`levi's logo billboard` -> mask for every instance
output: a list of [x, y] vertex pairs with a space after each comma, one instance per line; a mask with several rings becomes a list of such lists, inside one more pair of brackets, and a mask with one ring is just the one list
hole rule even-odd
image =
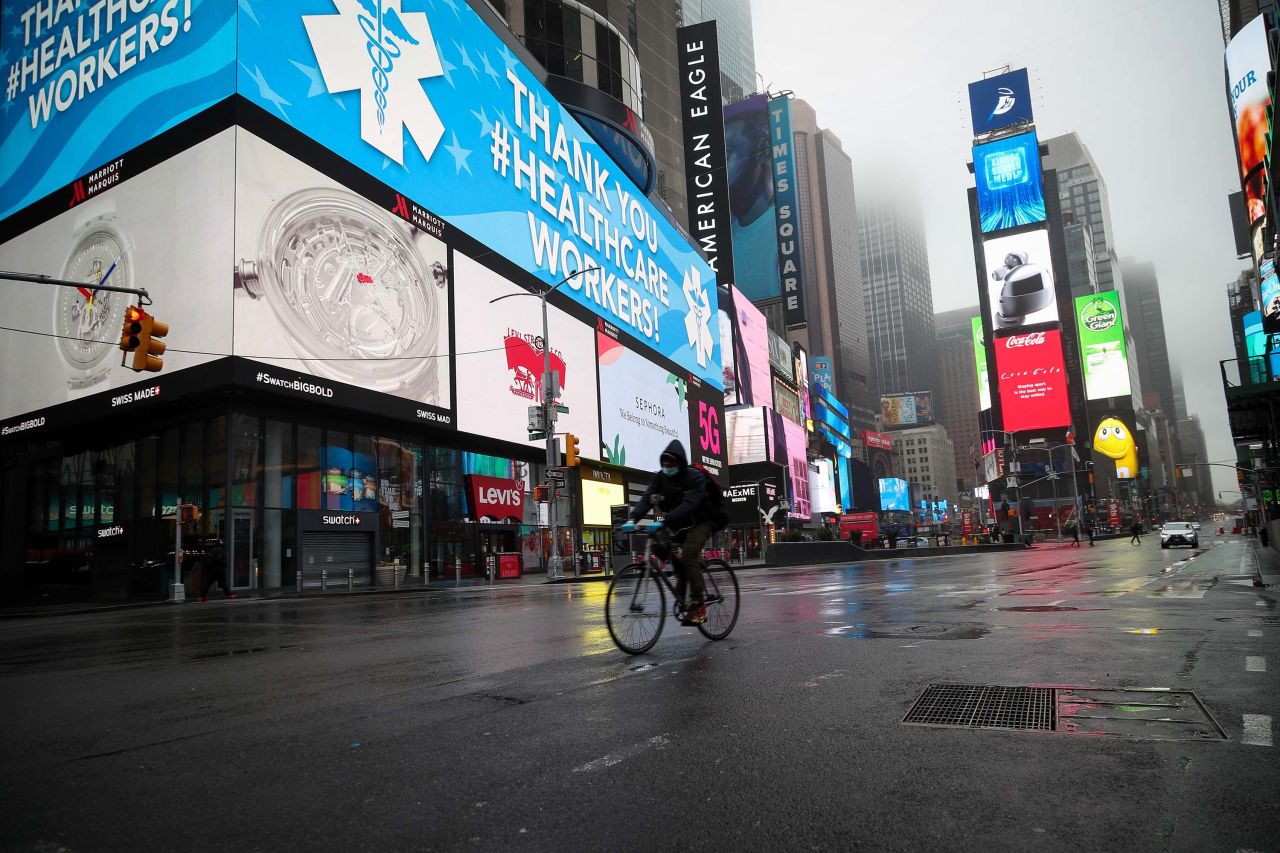
[[1060, 331], [1055, 329], [1011, 336], [998, 340], [995, 349], [999, 391], [1005, 431], [1019, 431], [1061, 427], [1070, 424], [1066, 374], [1064, 370]]
[[524, 483], [517, 480], [478, 475], [468, 475], [467, 479], [471, 504], [471, 515], [474, 520], [488, 518], [500, 521], [509, 518], [519, 520], [523, 517]]

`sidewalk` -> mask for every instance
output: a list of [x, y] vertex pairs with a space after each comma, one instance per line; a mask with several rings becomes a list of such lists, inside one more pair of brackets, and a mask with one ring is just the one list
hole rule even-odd
[[1263, 545], [1256, 539], [1251, 539], [1250, 544], [1255, 560], [1255, 586], [1273, 587], [1280, 583], [1280, 556], [1275, 549]]

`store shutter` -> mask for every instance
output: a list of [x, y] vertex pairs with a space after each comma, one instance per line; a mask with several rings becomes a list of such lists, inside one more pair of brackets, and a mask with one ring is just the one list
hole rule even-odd
[[348, 568], [353, 571], [354, 584], [359, 585], [371, 585], [373, 576], [373, 534], [344, 531], [309, 531], [303, 533], [304, 588], [317, 588], [321, 586], [322, 571], [327, 573], [327, 582], [330, 587], [346, 585]]

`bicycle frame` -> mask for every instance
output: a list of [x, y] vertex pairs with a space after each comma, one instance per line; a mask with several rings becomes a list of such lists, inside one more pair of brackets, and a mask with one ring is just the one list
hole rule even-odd
[[[673, 575], [676, 571], [673, 563], [669, 558], [665, 563], [653, 553], [654, 534], [647, 534], [644, 552], [639, 561], [645, 568], [641, 581], [632, 592], [630, 607], [635, 608], [637, 598], [651, 572], [658, 578], [672, 596], [673, 602], [673, 610], [678, 611], [683, 609], [685, 602], [681, 601], [677, 594], [676, 586], [667, 575], [666, 568], [671, 567]], [[705, 599], [708, 603], [722, 599], [714, 577], [704, 573], [704, 577], [710, 577], [712, 585], [716, 587], [713, 591], [707, 590]], [[704, 560], [704, 566], [710, 562]]]

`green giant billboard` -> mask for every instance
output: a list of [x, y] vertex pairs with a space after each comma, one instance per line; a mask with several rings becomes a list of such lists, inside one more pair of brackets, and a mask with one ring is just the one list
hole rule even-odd
[[980, 411], [985, 411], [991, 408], [991, 396], [988, 376], [987, 355], [984, 340], [983, 320], [981, 316], [976, 316], [971, 319], [972, 332], [980, 407]]
[[1087, 399], [1092, 400], [1131, 395], [1131, 390], [1119, 293], [1113, 291], [1096, 293], [1075, 298], [1075, 312], [1085, 380]]

